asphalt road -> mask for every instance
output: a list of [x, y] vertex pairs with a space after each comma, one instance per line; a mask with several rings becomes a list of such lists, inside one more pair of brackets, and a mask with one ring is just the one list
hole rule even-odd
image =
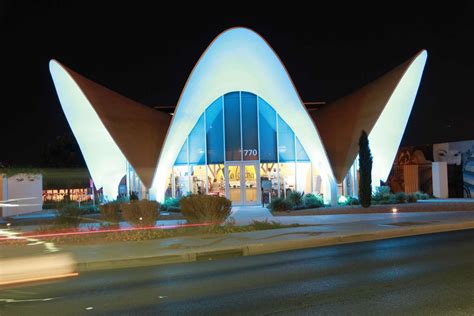
[[277, 314], [388, 315], [474, 315], [474, 230], [394, 239], [258, 256], [231, 258], [168, 266], [138, 268], [85, 273], [73, 279], [66, 281], [0, 290], [0, 315], [81, 315], [98, 314], [152, 315], [181, 314], [185, 315]]

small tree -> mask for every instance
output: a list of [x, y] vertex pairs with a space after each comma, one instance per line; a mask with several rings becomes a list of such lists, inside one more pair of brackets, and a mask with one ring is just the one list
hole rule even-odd
[[372, 182], [371, 176], [372, 166], [372, 156], [370, 151], [368, 137], [367, 133], [363, 130], [359, 139], [359, 170], [360, 174], [359, 187], [359, 198], [361, 206], [365, 208], [369, 207], [371, 204], [372, 190], [371, 186]]

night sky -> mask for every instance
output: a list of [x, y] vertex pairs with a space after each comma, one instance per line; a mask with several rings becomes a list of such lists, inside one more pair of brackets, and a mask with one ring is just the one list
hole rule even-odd
[[232, 26], [246, 26], [261, 34], [275, 50], [287, 68], [301, 96], [304, 101], [332, 101], [364, 85], [408, 59], [424, 48], [428, 50], [428, 60], [414, 107], [402, 143], [408, 145], [474, 139], [474, 103], [472, 97], [474, 86], [474, 2], [450, 1], [440, 5], [432, 3], [422, 6], [413, 6], [413, 2], [381, 2], [381, 7], [348, 6], [344, 3], [312, 7], [292, 6], [295, 0], [284, 7], [279, 2], [268, 2], [265, 8], [242, 2], [221, 2], [233, 5], [216, 9], [200, 5], [190, 6], [181, 1], [175, 6], [156, 6], [162, 2], [127, 1], [125, 6], [116, 2], [58, 1], [1, 1], [0, 8], [1, 73], [2, 77], [0, 162], [9, 165], [41, 165], [41, 151], [58, 136], [71, 133], [56, 95], [48, 68], [48, 61], [54, 58], [86, 77], [143, 104], [150, 106], [174, 106], [194, 65], [209, 44], [219, 33]]

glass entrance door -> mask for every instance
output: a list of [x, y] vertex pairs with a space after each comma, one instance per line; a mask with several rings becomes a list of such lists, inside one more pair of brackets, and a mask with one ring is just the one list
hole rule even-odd
[[225, 169], [227, 175], [226, 178], [226, 197], [231, 200], [233, 205], [256, 205], [260, 204], [260, 177], [259, 173], [258, 162], [228, 162]]
[[242, 205], [241, 178], [241, 166], [238, 164], [230, 164], [226, 166], [226, 172], [227, 174], [225, 178], [226, 180], [226, 195], [229, 200], [231, 200], [233, 205]]

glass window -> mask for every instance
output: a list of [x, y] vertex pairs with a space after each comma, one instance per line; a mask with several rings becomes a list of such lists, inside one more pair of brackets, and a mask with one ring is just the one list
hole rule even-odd
[[311, 163], [309, 162], [302, 162], [298, 161], [296, 164], [296, 190], [300, 192], [308, 193], [312, 192], [311, 187]]
[[224, 164], [211, 164], [213, 165], [208, 165], [208, 182], [209, 180], [208, 189], [208, 194], [213, 195], [221, 196], [225, 196], [225, 192], [224, 169]]
[[262, 195], [263, 200], [262, 202], [266, 204], [270, 202], [270, 195], [272, 199], [278, 196], [278, 167], [277, 163], [260, 163], [260, 173], [261, 187], [263, 191], [263, 197]]
[[241, 148], [240, 115], [240, 101], [239, 92], [233, 92], [225, 95], [224, 98], [225, 127], [225, 138], [226, 156], [226, 160], [231, 161], [241, 161]]
[[287, 194], [291, 191], [295, 191], [296, 190], [295, 175], [295, 164], [294, 162], [291, 162], [287, 163], [281, 163], [279, 164], [280, 168], [280, 197], [282, 197], [286, 198]]
[[222, 108], [222, 98], [220, 97], [206, 109], [206, 123], [207, 157], [207, 164], [223, 163], [224, 161], [223, 119]]
[[309, 162], [310, 160], [307, 154], [302, 145], [297, 137], [296, 138], [296, 160], [299, 161]]
[[168, 175], [166, 179], [166, 185], [165, 198], [171, 198], [173, 196], [172, 187], [172, 170], [170, 170]]
[[324, 196], [326, 189], [327, 186], [321, 173], [321, 171], [317, 166], [313, 164], [312, 166], [313, 188], [313, 192], [317, 193]]
[[260, 140], [260, 158], [261, 162], [277, 162], [277, 149], [276, 126], [276, 113], [270, 105], [263, 100], [264, 99], [258, 98], [259, 106], [259, 118]]
[[242, 132], [243, 154], [243, 160], [258, 160], [258, 134], [257, 111], [257, 96], [254, 94], [246, 92], [241, 92], [242, 112]]
[[294, 133], [291, 128], [287, 125], [285, 121], [278, 116], [278, 146], [279, 156], [280, 162], [284, 162], [295, 161], [295, 140]]
[[189, 170], [187, 164], [186, 166], [180, 165], [182, 166], [174, 166], [173, 171], [175, 179], [175, 197], [179, 198], [180, 197], [187, 195], [190, 191], [189, 184]]
[[188, 138], [189, 146], [189, 164], [196, 164], [201, 165], [205, 164], [205, 142], [204, 121], [204, 117], [202, 114], [201, 116], [193, 129], [190, 134]]
[[258, 167], [252, 164], [253, 165], [248, 165], [242, 166], [243, 168], [244, 181], [245, 187], [244, 186], [245, 193], [244, 195], [245, 203], [254, 203], [258, 201], [258, 195], [262, 193], [256, 188], [258, 188], [257, 181], [257, 177]]
[[204, 165], [192, 165], [191, 167], [190, 165], [191, 175], [191, 189], [190, 191], [194, 194], [205, 194], [206, 192], [206, 166]]
[[188, 161], [187, 154], [187, 139], [186, 139], [178, 155], [176, 160], [175, 165], [187, 165]]

